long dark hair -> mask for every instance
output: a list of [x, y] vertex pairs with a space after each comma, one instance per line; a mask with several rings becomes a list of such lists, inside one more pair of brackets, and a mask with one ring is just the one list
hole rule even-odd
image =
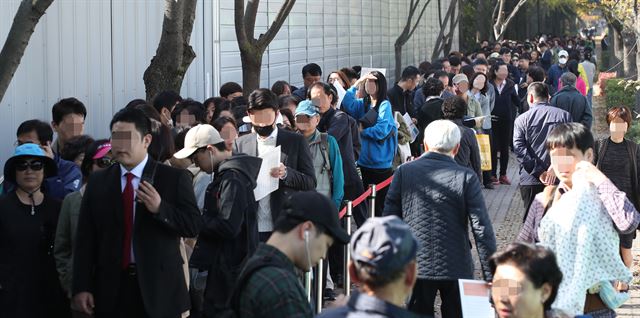
[[[387, 100], [387, 81], [385, 75], [378, 71], [372, 71], [370, 74], [376, 77], [375, 83], [377, 87], [376, 98], [377, 104], [373, 106], [376, 108], [384, 101]], [[371, 106], [371, 96], [367, 93], [365, 88], [365, 93], [366, 95], [364, 99], [364, 103], [365, 109], [369, 109]], [[365, 85], [366, 88], [366, 82]]]
[[475, 80], [478, 76], [484, 76], [485, 78], [485, 83], [483, 88], [479, 90], [482, 95], [486, 95], [487, 94], [488, 86], [487, 84], [489, 80], [486, 74], [478, 72], [473, 74], [469, 82], [470, 82], [471, 89], [473, 89], [473, 84]]

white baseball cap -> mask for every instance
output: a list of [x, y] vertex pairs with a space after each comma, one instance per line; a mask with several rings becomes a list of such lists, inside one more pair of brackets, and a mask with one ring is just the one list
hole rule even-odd
[[566, 57], [564, 58], [568, 57], [568, 52], [565, 50], [561, 50], [560, 52], [559, 50], [558, 56], [561, 57]]
[[205, 124], [200, 124], [193, 127], [186, 133], [184, 144], [184, 148], [174, 154], [174, 157], [180, 159], [188, 158], [190, 156], [198, 149], [204, 147], [224, 142], [219, 133], [213, 126]]

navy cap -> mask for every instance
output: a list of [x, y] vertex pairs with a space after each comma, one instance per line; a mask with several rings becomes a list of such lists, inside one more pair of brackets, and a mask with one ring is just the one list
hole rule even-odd
[[374, 270], [370, 273], [377, 276], [388, 275], [400, 270], [416, 258], [418, 243], [416, 237], [412, 234], [411, 229], [406, 223], [396, 216], [387, 216], [368, 219], [351, 237], [351, 257], [354, 262], [370, 266]]

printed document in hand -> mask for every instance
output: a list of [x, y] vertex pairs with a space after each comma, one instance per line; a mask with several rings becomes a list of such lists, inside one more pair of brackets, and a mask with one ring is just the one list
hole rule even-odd
[[405, 113], [403, 116], [404, 121], [407, 126], [409, 131], [411, 135], [411, 143], [413, 143], [417, 137], [419, 133], [419, 130], [413, 122], [409, 114]]
[[490, 302], [490, 292], [489, 287], [485, 281], [460, 279], [458, 280], [459, 286], [460, 298], [463, 317], [466, 318], [472, 317], [473, 318], [495, 318], [495, 312]]
[[257, 184], [254, 190], [254, 195], [257, 202], [274, 191], [278, 190], [279, 186], [279, 178], [275, 178], [271, 176], [271, 169], [279, 167], [281, 155], [281, 148], [282, 147], [278, 146], [270, 151], [266, 153], [262, 156], [262, 162], [259, 173], [257, 179]]
[[336, 108], [339, 109], [341, 108], [341, 104], [343, 99], [346, 94], [346, 90], [336, 81], [334, 81], [333, 85], [336, 89], [338, 96], [338, 100], [336, 104]]

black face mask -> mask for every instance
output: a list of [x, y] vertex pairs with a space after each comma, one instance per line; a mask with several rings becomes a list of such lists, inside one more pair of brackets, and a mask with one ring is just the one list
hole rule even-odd
[[274, 130], [274, 126], [273, 124], [271, 125], [262, 127], [254, 126], [254, 131], [255, 129], [256, 133], [262, 137], [267, 137], [271, 135]]

